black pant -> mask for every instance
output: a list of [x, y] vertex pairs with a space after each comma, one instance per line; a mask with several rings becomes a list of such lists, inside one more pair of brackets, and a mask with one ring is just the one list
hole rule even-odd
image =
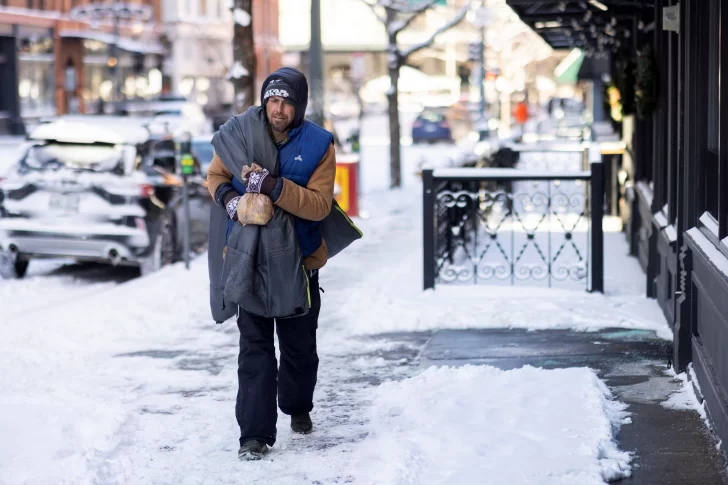
[[275, 355], [274, 338], [274, 319], [259, 317], [241, 310], [238, 320], [238, 327], [240, 331], [240, 352], [238, 362], [238, 390], [236, 406], [236, 418], [241, 430], [240, 444], [255, 438], [272, 446], [276, 439], [276, 424], [277, 420], [276, 391], [280, 410], [289, 416], [310, 412], [313, 407], [313, 394], [317, 378], [318, 360], [316, 344], [316, 331], [321, 302], [319, 291], [318, 272], [309, 277], [310, 283], [311, 307], [307, 314], [299, 317], [275, 321], [279, 341], [281, 361], [278, 369]]

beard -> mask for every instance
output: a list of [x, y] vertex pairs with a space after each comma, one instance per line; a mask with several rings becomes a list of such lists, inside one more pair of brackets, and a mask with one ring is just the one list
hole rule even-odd
[[271, 119], [269, 122], [272, 129], [278, 133], [282, 133], [287, 132], [292, 122], [285, 120], [281, 120]]

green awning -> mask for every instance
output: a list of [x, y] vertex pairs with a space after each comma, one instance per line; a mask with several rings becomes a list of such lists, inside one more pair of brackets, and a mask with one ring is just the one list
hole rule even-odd
[[584, 59], [584, 52], [580, 49], [574, 49], [570, 52], [555, 69], [554, 74], [556, 82], [563, 84], [575, 84], [578, 80], [578, 75]]

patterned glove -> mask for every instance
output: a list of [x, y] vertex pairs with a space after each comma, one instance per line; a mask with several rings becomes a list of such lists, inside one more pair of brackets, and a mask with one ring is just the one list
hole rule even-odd
[[250, 172], [248, 175], [247, 192], [258, 193], [264, 193], [263, 188], [266, 179], [270, 174], [267, 169], [263, 169], [262, 171], [258, 172]]
[[231, 220], [236, 221], [238, 216], [237, 215], [237, 207], [240, 200], [242, 196], [235, 196], [226, 203], [226, 210]]

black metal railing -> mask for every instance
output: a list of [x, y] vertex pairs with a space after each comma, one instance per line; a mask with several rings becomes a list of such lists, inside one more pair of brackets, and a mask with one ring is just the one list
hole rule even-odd
[[602, 163], [595, 161], [589, 164], [590, 170], [550, 171], [480, 168], [456, 168], [423, 171], [424, 257], [424, 288], [433, 288], [436, 283], [463, 283], [502, 282], [514, 284], [528, 280], [540, 285], [551, 287], [559, 283], [567, 287], [583, 284], [588, 291], [603, 292], [603, 244], [604, 184]]

